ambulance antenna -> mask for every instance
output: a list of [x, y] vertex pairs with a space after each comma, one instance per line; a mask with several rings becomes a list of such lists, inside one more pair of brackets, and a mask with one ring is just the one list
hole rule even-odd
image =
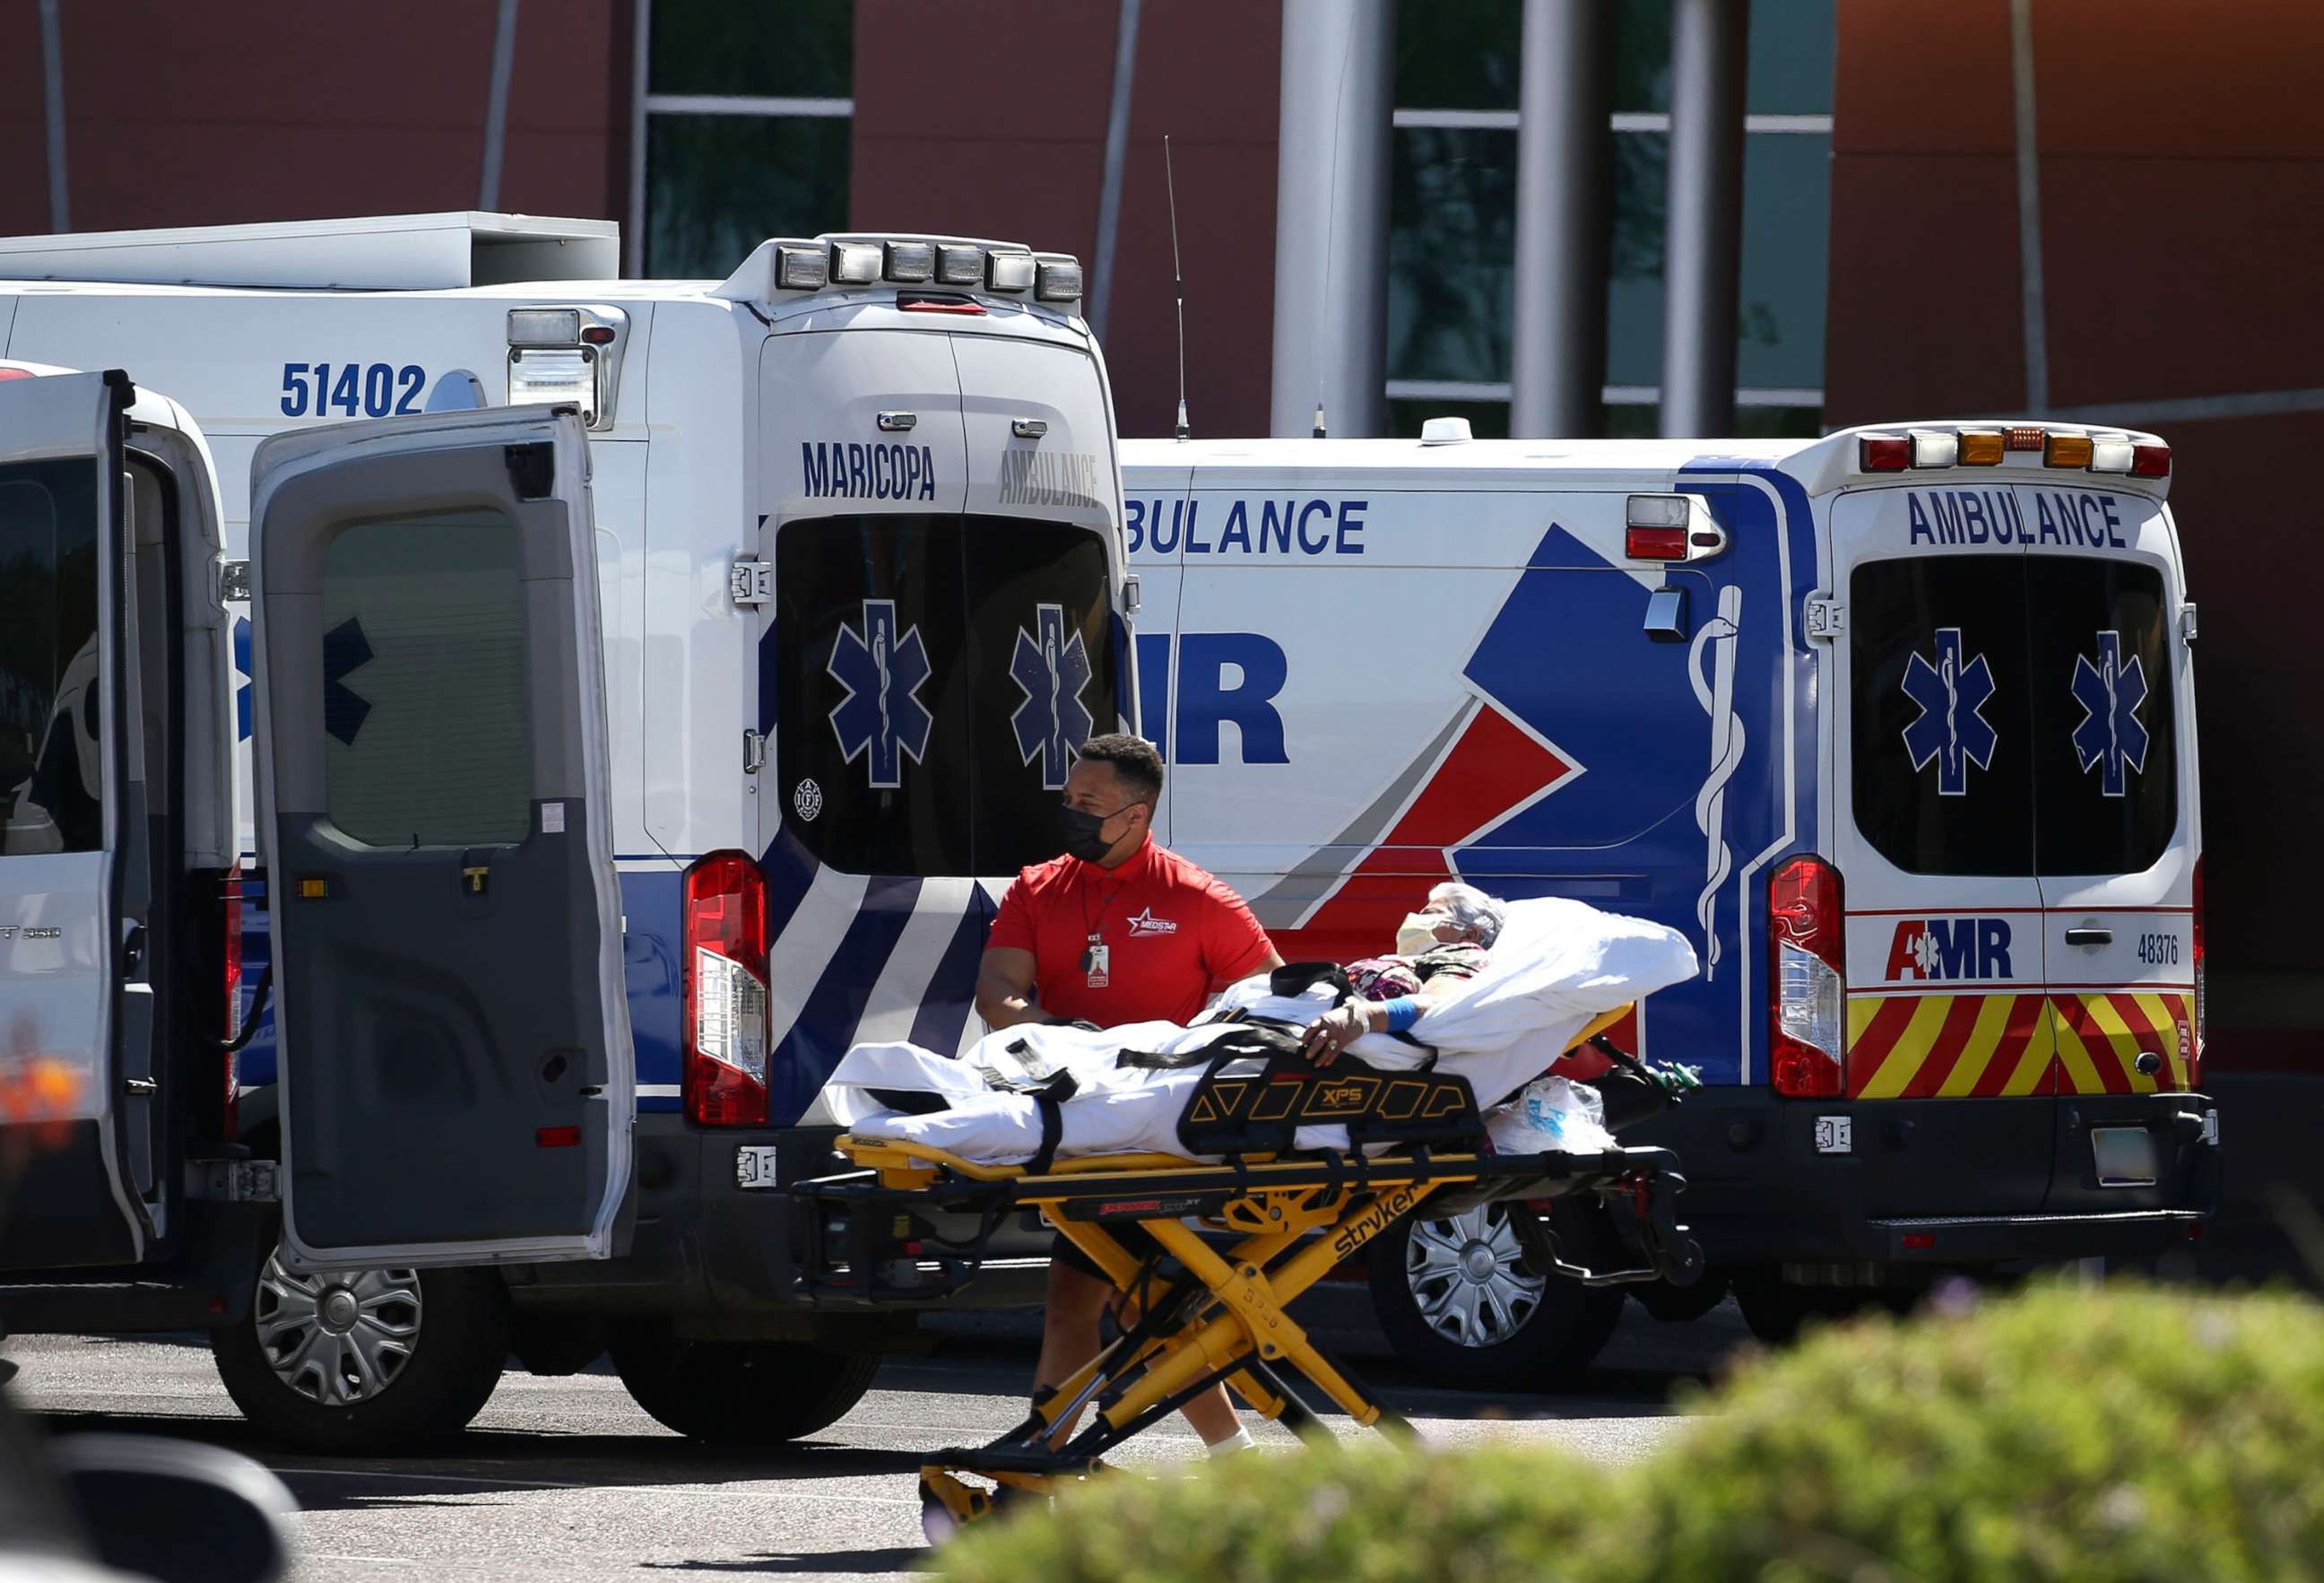
[[1173, 254], [1174, 289], [1176, 314], [1178, 392], [1176, 424], [1176, 439], [1182, 443], [1191, 439], [1185, 391], [1183, 275], [1180, 262], [1177, 226], [1175, 205], [1175, 181], [1169, 135], [1166, 134], [1163, 138], [1166, 159], [1166, 191], [1167, 195]]

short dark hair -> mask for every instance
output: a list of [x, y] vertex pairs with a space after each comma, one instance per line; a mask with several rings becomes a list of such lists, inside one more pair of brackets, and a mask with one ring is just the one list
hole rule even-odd
[[1093, 737], [1082, 745], [1077, 753], [1080, 759], [1109, 764], [1140, 801], [1157, 803], [1163, 789], [1165, 771], [1162, 759], [1155, 745], [1140, 737], [1124, 733], [1111, 733]]

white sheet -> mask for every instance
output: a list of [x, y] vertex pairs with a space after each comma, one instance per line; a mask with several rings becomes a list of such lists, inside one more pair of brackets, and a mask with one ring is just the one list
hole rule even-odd
[[[1148, 1022], [1099, 1032], [1029, 1024], [988, 1034], [956, 1060], [901, 1041], [858, 1045], [843, 1059], [802, 1123], [844, 1125], [859, 1135], [918, 1141], [982, 1163], [1015, 1163], [1033, 1156], [1041, 1141], [1038, 1106], [1028, 1097], [995, 1091], [986, 1074], [1005, 1080], [1039, 1079], [1062, 1069], [1074, 1072], [1079, 1092], [1061, 1106], [1061, 1155], [1150, 1150], [1178, 1153], [1176, 1122], [1203, 1069], [1164, 1071], [1118, 1067], [1115, 1057], [1124, 1049], [1172, 1054], [1206, 1045], [1227, 1030], [1198, 1022], [1193, 1026]], [[1484, 970], [1419, 1020], [1413, 1035], [1439, 1052], [1440, 1069], [1464, 1076], [1483, 1105], [1494, 1104], [1549, 1068], [1591, 1018], [1696, 973], [1696, 957], [1684, 937], [1667, 928], [1560, 898], [1513, 903]], [[1330, 1004], [1328, 986], [1292, 999], [1272, 996], [1263, 974], [1223, 991], [1204, 1014], [1235, 1006], [1304, 1024]], [[1375, 1033], [1351, 1047], [1376, 1068], [1409, 1069], [1423, 1055], [1401, 1041]], [[948, 1108], [919, 1116], [893, 1111], [872, 1095], [878, 1088], [940, 1095]], [[1344, 1127], [1300, 1128], [1296, 1148], [1346, 1148]]]

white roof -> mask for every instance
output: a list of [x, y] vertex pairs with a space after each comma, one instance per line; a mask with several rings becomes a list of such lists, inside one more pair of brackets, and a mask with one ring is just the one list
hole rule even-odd
[[451, 289], [515, 282], [612, 279], [621, 273], [619, 227], [613, 221], [455, 211], [432, 214], [0, 238], [0, 280], [339, 290]]
[[1125, 467], [1197, 467], [1214, 478], [1249, 473], [1254, 480], [1311, 472], [1343, 480], [1354, 477], [1398, 477], [1468, 486], [1484, 486], [1500, 478], [1539, 475], [1545, 470], [1600, 475], [1665, 475], [1724, 458], [1766, 465], [1784, 460], [1822, 442], [1811, 440], [1490, 440], [1426, 445], [1416, 439], [1286, 439], [1200, 440], [1124, 440], [1120, 456]]

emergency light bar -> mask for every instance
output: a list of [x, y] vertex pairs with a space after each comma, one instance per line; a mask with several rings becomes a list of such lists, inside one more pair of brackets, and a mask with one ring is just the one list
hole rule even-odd
[[1868, 473], [2001, 466], [2014, 453], [2038, 453], [2040, 467], [2165, 478], [2171, 474], [2171, 447], [2121, 433], [2053, 430], [2040, 426], [2018, 425], [2006, 428], [1914, 429], [1903, 433], [1866, 433], [1858, 436], [1858, 468]]
[[587, 429], [601, 430], [613, 427], [621, 361], [626, 340], [627, 314], [608, 305], [512, 308], [506, 314], [506, 340], [509, 347], [508, 404], [578, 405]]
[[1042, 304], [1075, 305], [1084, 294], [1084, 272], [1078, 259], [1067, 254], [1037, 253], [1018, 245], [933, 238], [920, 239], [846, 234], [806, 240], [778, 238], [764, 243], [712, 294], [733, 300], [759, 301], [777, 292], [812, 292], [834, 287], [860, 287], [881, 284], [951, 288], [968, 292], [1030, 297]]

